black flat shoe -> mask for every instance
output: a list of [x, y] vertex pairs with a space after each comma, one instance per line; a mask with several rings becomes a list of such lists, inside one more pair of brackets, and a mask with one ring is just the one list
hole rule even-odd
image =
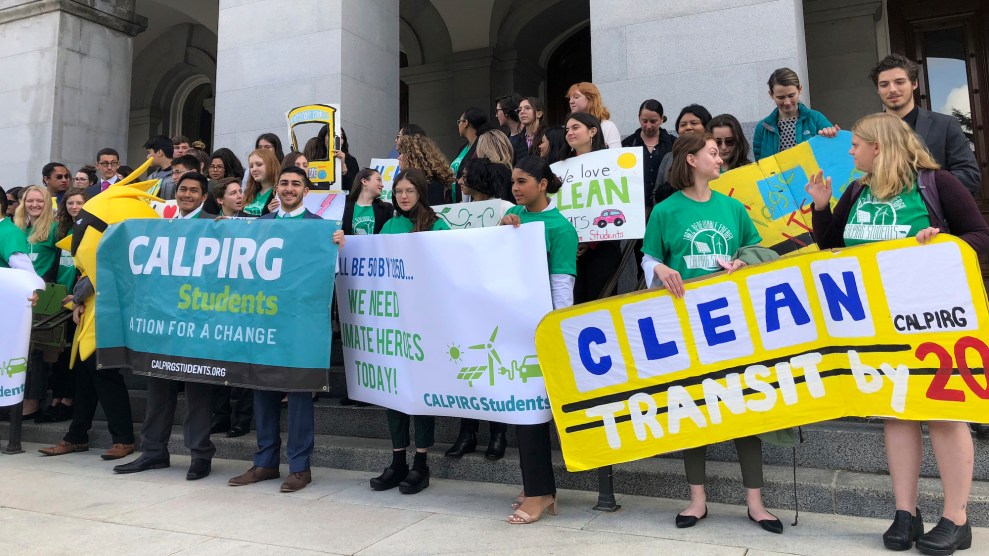
[[43, 415], [43, 411], [39, 409], [29, 414], [22, 415], [22, 422], [34, 419], [37, 420]]
[[980, 439], [989, 439], [989, 424], [981, 424], [971, 423], [970, 425], [972, 430], [976, 435]]
[[407, 467], [396, 469], [388, 466], [381, 475], [370, 480], [370, 485], [373, 490], [382, 491], [391, 489], [399, 485], [409, 474], [409, 468]]
[[206, 477], [210, 474], [211, 468], [211, 460], [200, 458], [193, 458], [189, 469], [186, 476], [186, 480], [198, 480]]
[[748, 517], [751, 521], [756, 522], [763, 530], [777, 534], [782, 534], [784, 530], [782, 522], [778, 519], [755, 520], [747, 510]]
[[708, 510], [705, 505], [705, 510], [704, 514], [700, 517], [678, 514], [675, 519], [675, 523], [677, 528], [687, 528], [695, 526], [699, 520], [706, 518], [708, 514]]
[[224, 433], [230, 430], [230, 420], [219, 420], [212, 423], [210, 430], [210, 434]]
[[936, 526], [929, 532], [920, 536], [916, 542], [916, 547], [921, 553], [933, 556], [947, 556], [952, 554], [957, 550], [965, 550], [970, 548], [972, 544], [972, 532], [969, 520], [964, 525], [958, 526], [949, 519], [942, 517]]
[[151, 459], [142, 455], [130, 463], [114, 466], [113, 471], [119, 474], [125, 474], [141, 472], [149, 470], [166, 468], [170, 467], [169, 459]]
[[505, 433], [493, 433], [491, 437], [488, 448], [485, 454], [486, 458], [491, 461], [496, 461], [504, 457], [507, 446], [507, 439]]
[[229, 438], [235, 438], [243, 436], [250, 432], [250, 428], [237, 425], [232, 427], [227, 431], [226, 436]]
[[450, 458], [459, 459], [465, 455], [475, 451], [477, 446], [477, 437], [475, 433], [461, 433], [455, 443], [445, 452], [445, 456]]
[[883, 544], [887, 549], [897, 551], [903, 551], [911, 549], [914, 542], [924, 533], [923, 528], [923, 522], [919, 508], [915, 508], [916, 515], [911, 515], [910, 512], [903, 510], [897, 510], [892, 524], [883, 535]]
[[399, 485], [399, 490], [401, 494], [415, 494], [420, 492], [429, 486], [429, 470], [427, 466], [423, 471], [412, 469], [404, 480]]

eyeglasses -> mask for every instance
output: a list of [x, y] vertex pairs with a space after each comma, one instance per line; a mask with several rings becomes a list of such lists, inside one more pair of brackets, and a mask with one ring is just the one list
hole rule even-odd
[[115, 167], [119, 166], [119, 161], [102, 161], [97, 163], [98, 166], [103, 167]]
[[413, 196], [417, 195], [417, 191], [414, 189], [393, 189], [393, 195], [397, 197], [408, 196]]
[[732, 147], [736, 145], [736, 138], [732, 137], [726, 138], [715, 138], [715, 143], [719, 146], [723, 145], [728, 147]]
[[217, 170], [221, 171], [225, 170], [225, 166], [221, 164], [219, 165], [212, 165], [212, 164], [208, 166], [209, 170]]
[[78, 183], [83, 182], [87, 182], [89, 181], [88, 177], [76, 177], [72, 179], [74, 179], [74, 182]]
[[67, 179], [71, 176], [68, 174], [52, 174], [51, 177], [53, 179]]

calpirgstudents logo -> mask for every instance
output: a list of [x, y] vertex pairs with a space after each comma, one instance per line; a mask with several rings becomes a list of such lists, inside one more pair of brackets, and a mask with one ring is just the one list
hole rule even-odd
[[509, 360], [506, 367], [494, 345], [500, 328], [496, 326], [487, 341], [469, 346], [468, 351], [464, 351], [458, 344], [452, 343], [448, 348], [448, 355], [451, 361], [459, 364], [465, 357], [477, 352], [483, 352], [486, 357], [486, 363], [460, 367], [456, 379], [467, 381], [469, 386], [473, 388], [473, 382], [478, 380], [487, 375], [489, 386], [495, 386], [495, 376], [505, 376], [510, 382], [518, 378], [525, 384], [530, 378], [543, 377], [538, 361], [537, 356], [533, 354], [524, 356], [521, 360]]

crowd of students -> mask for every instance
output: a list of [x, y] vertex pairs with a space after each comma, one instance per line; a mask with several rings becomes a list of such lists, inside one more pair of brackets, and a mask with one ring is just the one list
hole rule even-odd
[[[465, 144], [451, 162], [421, 127], [408, 123], [396, 134], [395, 151], [401, 169], [393, 184], [393, 205], [382, 200], [383, 177], [371, 168], [359, 169], [345, 141], [338, 151], [348, 192], [341, 231], [333, 239], [344, 249], [344, 234], [414, 233], [449, 229], [431, 207], [438, 204], [501, 198], [516, 203], [500, 224], [515, 226], [544, 221], [553, 307], [560, 308], [605, 297], [621, 258], [618, 242], [578, 242], [576, 231], [548, 197], [562, 186], [549, 164], [610, 147], [642, 147], [648, 222], [641, 248], [641, 265], [648, 287], [666, 287], [675, 298], [684, 296], [683, 281], [723, 270], [733, 272], [746, 264], [745, 251], [762, 241], [742, 203], [712, 190], [709, 184], [723, 173], [819, 136], [832, 137], [839, 131], [824, 115], [803, 105], [801, 81], [793, 71], [783, 67], [769, 76], [768, 93], [778, 107], [756, 126], [751, 146], [737, 118], [694, 104], [684, 107], [674, 121], [675, 136], [662, 127], [667, 120], [663, 105], [655, 99], [644, 100], [638, 110], [639, 128], [623, 139], [594, 83], [576, 83], [566, 92], [571, 112], [561, 122], [547, 122], [542, 99], [511, 94], [497, 98], [492, 121], [480, 107], [466, 108], [455, 124]], [[832, 210], [830, 177], [814, 175], [806, 189], [813, 200], [813, 232], [821, 249], [854, 245], [871, 240], [844, 224], [866, 204], [909, 206], [910, 235], [923, 244], [941, 232], [957, 235], [981, 254], [989, 253], [989, 230], [973, 198], [980, 186], [980, 173], [971, 149], [956, 119], [919, 108], [915, 101], [919, 67], [904, 56], [890, 55], [878, 63], [870, 75], [886, 113], [867, 116], [854, 125], [851, 157], [865, 176], [847, 188]], [[153, 137], [145, 146], [161, 180], [161, 196], [177, 200], [178, 218], [316, 218], [301, 205], [309, 184], [307, 162], [327, 158], [329, 136], [314, 137], [302, 152], [284, 153], [277, 134], [260, 135], [244, 166], [232, 151], [222, 147], [208, 155], [184, 138]], [[208, 476], [214, 449], [209, 433], [246, 434], [254, 417], [259, 445], [251, 469], [229, 481], [235, 487], [279, 477], [279, 406], [287, 404], [289, 476], [280, 490], [297, 491], [311, 482], [309, 468], [314, 442], [312, 397], [307, 393], [282, 394], [184, 383], [188, 406], [184, 438], [194, 457], [187, 478]], [[94, 165], [72, 175], [64, 165], [52, 162], [42, 170], [43, 183], [0, 197], [13, 221], [0, 220], [0, 265], [30, 269], [71, 291], [65, 301], [84, 299], [86, 285], [77, 283], [70, 256], [53, 245], [67, 234], [84, 201], [106, 189], [124, 174], [115, 150], [101, 149]], [[886, 419], [885, 434], [896, 503], [894, 522], [882, 537], [886, 547], [897, 551], [915, 546], [926, 554], [949, 554], [972, 544], [966, 511], [973, 471], [973, 439], [965, 423], [928, 423], [944, 487], [944, 506], [939, 524], [926, 534], [916, 502], [921, 450], [920, 423]], [[73, 420], [63, 442], [42, 452], [54, 455], [86, 450], [96, 400], [104, 405], [114, 443], [103, 459], [121, 459], [135, 450], [128, 395], [119, 370], [96, 370], [91, 360], [80, 362], [73, 381], [63, 358], [52, 362], [32, 356], [23, 415], [42, 421]], [[393, 450], [392, 462], [369, 486], [414, 494], [429, 486], [428, 450], [434, 443], [435, 418], [386, 411]], [[512, 503], [511, 524], [531, 523], [557, 509], [548, 424], [517, 427], [524, 489]], [[114, 469], [122, 474], [169, 466], [167, 443], [180, 382], [149, 378], [147, 415], [142, 431], [142, 456]], [[769, 532], [783, 533], [782, 523], [764, 508], [761, 440], [755, 436], [736, 439], [750, 519]], [[704, 486], [706, 449], [702, 446], [683, 453], [691, 503], [675, 519], [676, 527], [693, 527], [708, 516]], [[699, 221], [714, 222], [725, 230], [731, 257], [691, 258], [691, 232]], [[478, 421], [463, 419], [458, 438], [445, 455], [457, 459], [477, 449]], [[492, 422], [487, 458], [495, 460], [505, 455], [507, 425]], [[411, 467], [405, 452], [414, 441]]]

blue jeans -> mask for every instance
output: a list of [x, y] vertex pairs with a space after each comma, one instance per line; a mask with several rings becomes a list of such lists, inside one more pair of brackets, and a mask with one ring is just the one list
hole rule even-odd
[[[314, 445], [314, 407], [311, 393], [307, 392], [288, 393], [288, 435], [287, 452], [290, 473], [305, 471], [310, 469], [310, 460]], [[280, 433], [280, 405], [281, 395], [278, 391], [254, 391], [254, 412], [256, 424], [258, 449], [254, 457], [254, 465], [267, 468], [278, 468], [280, 461], [281, 438]]]

